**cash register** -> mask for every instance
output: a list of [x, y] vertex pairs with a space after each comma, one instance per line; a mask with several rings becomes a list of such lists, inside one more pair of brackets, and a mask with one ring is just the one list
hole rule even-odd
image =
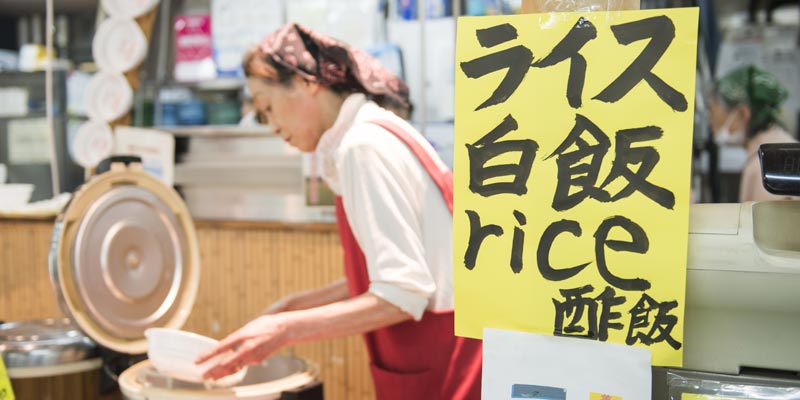
[[[707, 399], [726, 398], [754, 400], [800, 399], [800, 200], [751, 202], [736, 204], [693, 204], [690, 213], [684, 343], [684, 363], [682, 369], [653, 368], [653, 400]], [[790, 196], [800, 196], [800, 144], [764, 144], [759, 151], [764, 187], [771, 193]]]

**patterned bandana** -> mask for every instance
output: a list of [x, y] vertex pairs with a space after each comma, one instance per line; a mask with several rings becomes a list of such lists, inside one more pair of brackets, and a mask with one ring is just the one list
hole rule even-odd
[[720, 78], [717, 84], [717, 89], [721, 97], [727, 102], [733, 104], [743, 104], [749, 106], [752, 115], [749, 125], [748, 130], [761, 126], [768, 122], [777, 120], [780, 113], [780, 105], [788, 98], [788, 92], [780, 83], [775, 76], [754, 66], [746, 66], [737, 69]]
[[330, 37], [313, 31], [305, 26], [293, 23], [289, 23], [265, 37], [258, 47], [261, 53], [271, 58], [277, 63], [299, 74], [306, 79], [330, 87], [340, 88], [347, 91], [364, 93], [377, 103], [387, 108], [392, 108], [406, 113], [410, 112], [409, 90], [406, 84], [372, 57], [359, 50]]

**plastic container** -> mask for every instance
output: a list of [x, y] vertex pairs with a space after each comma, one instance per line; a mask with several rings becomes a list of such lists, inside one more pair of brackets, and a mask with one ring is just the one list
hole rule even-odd
[[21, 208], [28, 204], [34, 189], [34, 185], [25, 183], [13, 183], [11, 184], [0, 184], [0, 210], [5, 210]]
[[192, 126], [205, 125], [207, 120], [206, 115], [206, 108], [204, 103], [199, 100], [193, 99], [177, 104], [177, 119], [178, 125], [187, 126]]
[[208, 124], [215, 125], [237, 125], [241, 119], [241, 108], [239, 102], [232, 100], [218, 100], [207, 104], [206, 108], [207, 112], [207, 117]]

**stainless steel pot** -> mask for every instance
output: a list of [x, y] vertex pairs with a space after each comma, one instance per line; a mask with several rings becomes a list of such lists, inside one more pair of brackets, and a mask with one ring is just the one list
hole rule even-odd
[[96, 357], [96, 345], [66, 318], [22, 321], [0, 324], [0, 350], [17, 399], [71, 400], [76, 399], [93, 400], [98, 398], [101, 360]]
[[95, 349], [95, 343], [86, 336], [67, 318], [60, 318], [56, 319], [48, 319], [12, 322], [0, 325], [0, 352], [8, 369], [51, 366], [73, 363], [85, 360], [93, 356]]

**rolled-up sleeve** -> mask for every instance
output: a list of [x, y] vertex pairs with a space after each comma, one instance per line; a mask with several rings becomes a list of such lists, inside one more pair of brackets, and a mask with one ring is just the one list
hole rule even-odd
[[[349, 223], [366, 259], [370, 284], [369, 291], [406, 312], [417, 320], [421, 318], [436, 288], [436, 283], [426, 263], [424, 246], [421, 235], [420, 211], [421, 203], [419, 195], [419, 176], [418, 165], [408, 162], [406, 154], [393, 154], [386, 151], [401, 152], [406, 151], [402, 143], [398, 141], [389, 149], [366, 145], [349, 146], [340, 156], [338, 170], [340, 174], [342, 199]], [[385, 140], [398, 140], [393, 137]]]

